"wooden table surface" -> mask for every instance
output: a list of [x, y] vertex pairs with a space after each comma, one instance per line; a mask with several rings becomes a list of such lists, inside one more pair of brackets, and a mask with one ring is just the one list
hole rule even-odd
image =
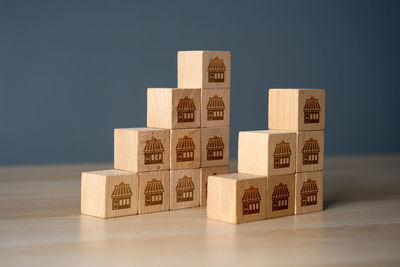
[[80, 173], [84, 171], [111, 168], [112, 164], [0, 167], [0, 266], [113, 266], [124, 264], [128, 266], [202, 266], [206, 265], [257, 266], [280, 266], [301, 265], [313, 266], [330, 265], [375, 266], [400, 265], [400, 155], [377, 156], [327, 157], [324, 181], [324, 204], [326, 209], [322, 212], [274, 219], [239, 225], [233, 225], [207, 220], [205, 208], [198, 208], [104, 220], [92, 217], [80, 215]]

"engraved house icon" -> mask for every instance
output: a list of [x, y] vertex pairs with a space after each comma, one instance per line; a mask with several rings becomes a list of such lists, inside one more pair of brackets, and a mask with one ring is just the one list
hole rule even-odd
[[211, 83], [215, 83], [219, 82], [223, 83], [224, 82], [225, 74], [225, 66], [223, 60], [224, 59], [221, 59], [216, 56], [214, 59], [211, 59], [208, 68], [208, 82]]
[[319, 164], [318, 163], [318, 161], [320, 149], [318, 143], [318, 141], [313, 139], [313, 138], [308, 139], [310, 140], [305, 141], [305, 143], [302, 151], [303, 155], [303, 165]]
[[272, 196], [272, 211], [277, 211], [281, 210], [288, 209], [289, 190], [288, 189], [287, 185], [280, 183], [280, 184], [274, 187], [274, 190]]
[[303, 111], [304, 109], [304, 123], [308, 124], [309, 123], [319, 123], [320, 119], [320, 115], [321, 107], [320, 107], [318, 99], [317, 99], [312, 96], [308, 99], [306, 99], [305, 105]]
[[145, 197], [145, 206], [147, 206], [158, 205], [163, 204], [163, 197], [164, 189], [161, 180], [157, 180], [155, 178], [148, 182], [144, 191]]
[[131, 202], [132, 192], [128, 184], [122, 182], [118, 185], [115, 185], [114, 189], [111, 196], [112, 200], [112, 210], [126, 209], [131, 207]]
[[160, 139], [156, 139], [155, 137], [152, 137], [151, 140], [147, 140], [146, 143], [144, 150], [144, 157], [145, 165], [154, 164], [158, 164], [163, 163], [163, 158], [164, 148]]
[[207, 153], [207, 160], [219, 160], [223, 159], [223, 151], [225, 147], [225, 146], [221, 137], [215, 136], [211, 138], [210, 137], [206, 147]]
[[261, 212], [260, 211], [260, 205], [261, 197], [258, 188], [251, 186], [249, 188], [244, 191], [244, 194], [242, 198], [242, 203], [243, 207], [242, 212], [243, 215], [247, 215], [257, 213]]
[[276, 144], [275, 150], [273, 154], [274, 160], [274, 169], [290, 167], [290, 161], [291, 151], [289, 143], [285, 142], [286, 141], [282, 141], [278, 144]]
[[196, 108], [193, 99], [189, 98], [187, 96], [181, 99], [180, 98], [177, 108], [177, 117], [178, 123], [190, 122], [194, 122], [195, 118], [195, 112]]
[[184, 136], [183, 138], [179, 139], [176, 147], [177, 157], [177, 162], [193, 161], [194, 159], [194, 155], [195, 145], [193, 139], [188, 137], [189, 136]]
[[224, 111], [225, 107], [224, 103], [223, 98], [216, 95], [214, 96], [209, 98], [209, 99], [208, 103], [206, 107], [207, 111], [207, 119], [208, 121], [219, 120], [223, 120], [224, 118]]
[[185, 176], [183, 178], [179, 179], [176, 188], [177, 197], [176, 201], [178, 202], [182, 202], [191, 201], [193, 200], [193, 192], [195, 188], [192, 178], [193, 177], [189, 177]]
[[305, 182], [304, 182], [300, 192], [301, 196], [301, 206], [305, 206], [316, 205], [317, 203], [317, 198], [318, 188], [316, 182], [313, 180], [309, 179]]

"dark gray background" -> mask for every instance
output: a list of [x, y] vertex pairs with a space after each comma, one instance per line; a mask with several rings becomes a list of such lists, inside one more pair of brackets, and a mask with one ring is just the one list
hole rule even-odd
[[267, 87], [306, 87], [327, 89], [326, 154], [348, 154], [400, 152], [399, 124], [400, 30], [399, 2], [391, 1], [139, 1], [0, 1], [0, 165], [113, 161], [113, 128], [144, 126], [146, 122], [146, 87], [176, 87], [176, 58], [178, 50], [228, 50], [232, 51], [231, 134], [231, 157], [237, 156], [237, 133], [241, 130], [263, 129], [267, 128]]

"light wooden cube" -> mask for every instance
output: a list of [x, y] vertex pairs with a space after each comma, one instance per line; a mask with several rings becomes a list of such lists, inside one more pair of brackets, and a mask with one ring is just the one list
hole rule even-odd
[[201, 167], [218, 166], [229, 165], [229, 135], [230, 134], [229, 127], [222, 127], [220, 128], [201, 128]]
[[325, 127], [325, 89], [270, 89], [269, 92], [268, 117], [268, 129], [301, 131], [318, 130], [323, 130]]
[[257, 131], [245, 131], [239, 132], [238, 159], [238, 172], [243, 173], [247, 173], [271, 176], [275, 175], [294, 174], [296, 166], [296, 132], [289, 131], [267, 130], [261, 130]]
[[261, 220], [266, 219], [266, 207], [267, 177], [248, 174], [233, 173], [231, 174], [209, 176], [208, 182], [207, 213], [207, 217], [210, 219], [236, 224]]
[[269, 176], [267, 184], [267, 200], [266, 217], [267, 219], [285, 216], [293, 215], [295, 207], [295, 175], [282, 175], [278, 176]]
[[138, 213], [138, 175], [135, 173], [117, 170], [104, 170], [100, 171], [83, 172], [81, 179], [81, 213], [102, 218], [108, 218], [131, 215], [134, 215]]
[[315, 171], [317, 172], [312, 172], [296, 173], [295, 178], [295, 214], [309, 213], [323, 210], [323, 171]]
[[201, 127], [229, 127], [230, 123], [230, 89], [202, 89], [201, 92]]
[[189, 89], [167, 88], [149, 88], [147, 92], [147, 127], [154, 127], [171, 129], [192, 128], [199, 128], [201, 121], [201, 89]]
[[200, 206], [206, 206], [207, 204], [207, 193], [208, 177], [212, 175], [229, 174], [230, 170], [229, 165], [225, 166], [206, 167], [200, 168], [200, 185], [201, 183], [200, 190]]
[[170, 135], [170, 169], [192, 169], [200, 167], [200, 153], [201, 149], [200, 144], [200, 129], [179, 129], [175, 130], [171, 130]]
[[146, 128], [120, 128], [114, 130], [114, 168], [117, 169], [135, 172], [163, 170], [168, 170], [170, 166], [170, 131], [166, 129]]
[[305, 131], [303, 132], [297, 132], [297, 142], [296, 140], [297, 147], [296, 168], [296, 172], [305, 172], [323, 170], [324, 164], [324, 131]]
[[199, 206], [200, 202], [200, 169], [185, 169], [181, 170], [170, 170], [170, 210], [174, 210], [179, 209], [195, 207]]
[[224, 88], [226, 89], [231, 87], [231, 55], [229, 51], [178, 51], [178, 88]]
[[139, 174], [139, 214], [151, 213], [155, 212], [168, 211], [170, 203], [170, 174], [168, 170], [167, 171], [145, 172]]

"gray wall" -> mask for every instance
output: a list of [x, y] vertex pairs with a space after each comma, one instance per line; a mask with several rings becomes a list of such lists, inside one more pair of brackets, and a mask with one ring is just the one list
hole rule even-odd
[[206, 49], [211, 50], [230, 50], [232, 54], [232, 72], [231, 157], [237, 156], [237, 134], [239, 130], [265, 129], [267, 124], [267, 87], [310, 87], [327, 89], [326, 154], [347, 154], [400, 152], [399, 129], [399, 103], [400, 22], [399, 1], [265, 1], [139, 1], [15, 1], [0, 1], [0, 165], [111, 161], [113, 157], [113, 128], [143, 126], [146, 122], [146, 87], [176, 87], [176, 55], [178, 50]]

